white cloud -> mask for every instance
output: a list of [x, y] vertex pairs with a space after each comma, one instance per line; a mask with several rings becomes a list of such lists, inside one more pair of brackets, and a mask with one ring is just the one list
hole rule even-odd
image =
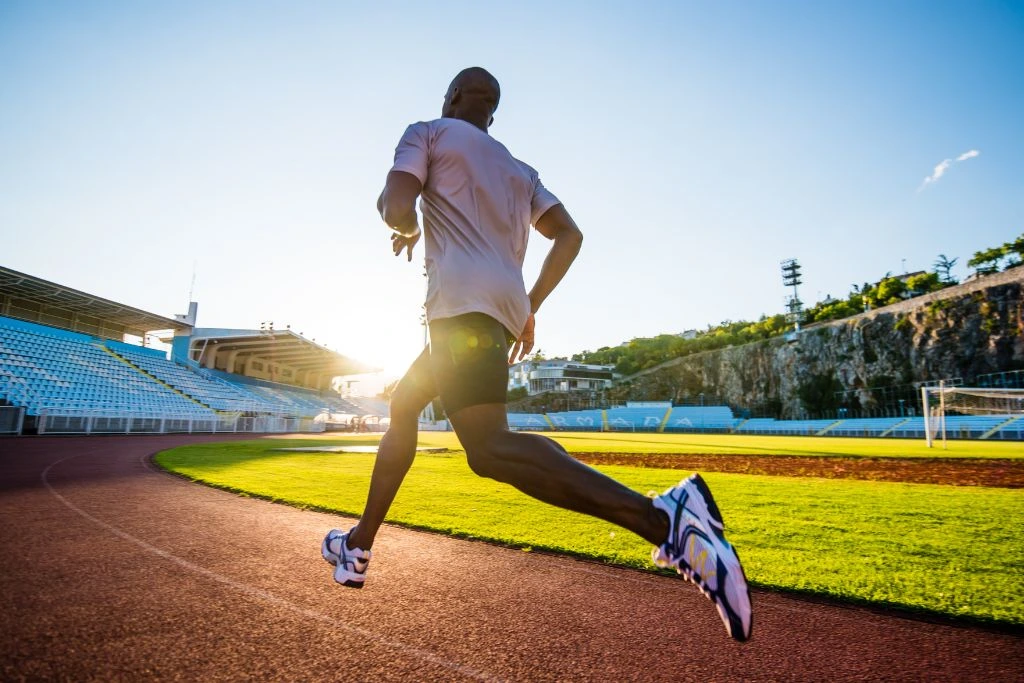
[[926, 185], [938, 181], [954, 161], [951, 159], [947, 158], [935, 166], [932, 174], [924, 179], [923, 184]]
[[[946, 172], [955, 161], [951, 158], [947, 158], [935, 166], [932, 173], [924, 179], [919, 189], [919, 191], [928, 185], [937, 182]], [[962, 162], [980, 155], [980, 151], [976, 149], [971, 149], [956, 157], [955, 162]]]

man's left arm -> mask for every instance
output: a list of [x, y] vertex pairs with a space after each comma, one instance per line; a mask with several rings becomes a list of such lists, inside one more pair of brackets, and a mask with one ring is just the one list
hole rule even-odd
[[526, 325], [510, 351], [509, 364], [523, 359], [533, 349], [535, 324], [534, 314], [538, 311], [541, 305], [565, 276], [580, 250], [583, 239], [582, 233], [564, 206], [560, 203], [549, 208], [537, 221], [534, 227], [543, 235], [554, 242], [544, 261], [537, 279], [529, 294], [531, 310]]

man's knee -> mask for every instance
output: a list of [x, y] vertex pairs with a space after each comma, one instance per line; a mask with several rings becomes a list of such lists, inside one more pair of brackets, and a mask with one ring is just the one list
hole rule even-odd
[[467, 456], [467, 462], [472, 471], [479, 476], [503, 481], [502, 472], [506, 471], [505, 465], [515, 456], [510, 446], [507, 432], [500, 432], [491, 434], [464, 445]]
[[430, 399], [424, 399], [422, 394], [410, 389], [404, 389], [400, 384], [392, 395], [389, 405], [389, 414], [392, 424], [396, 422], [405, 423], [418, 420], [418, 416], [430, 401]]

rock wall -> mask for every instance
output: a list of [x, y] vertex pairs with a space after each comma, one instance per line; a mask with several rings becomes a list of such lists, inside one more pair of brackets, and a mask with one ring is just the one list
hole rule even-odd
[[919, 384], [957, 377], [970, 386], [980, 374], [1024, 369], [1024, 265], [937, 292], [841, 320], [805, 327], [794, 341], [781, 338], [679, 358], [622, 380], [606, 397], [614, 402], [626, 400], [669, 400], [692, 403], [701, 394], [721, 400], [741, 411], [782, 418], [833, 417], [843, 408], [850, 415], [897, 414], [916, 405]]

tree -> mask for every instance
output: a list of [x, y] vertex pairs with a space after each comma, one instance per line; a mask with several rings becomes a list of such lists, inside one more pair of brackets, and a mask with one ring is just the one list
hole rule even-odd
[[1024, 233], [1022, 235], [1011, 241], [1004, 244], [1003, 247], [1004, 254], [1008, 259], [1007, 268], [1021, 264], [1024, 259]]
[[951, 276], [951, 271], [960, 258], [956, 257], [950, 260], [945, 254], [939, 254], [937, 259], [933, 265], [936, 273], [944, 284], [949, 285], [956, 284], [956, 280]]
[[1004, 246], [990, 248], [976, 252], [968, 262], [968, 266], [976, 269], [977, 274], [987, 274], [999, 271], [999, 263], [1005, 256]]
[[870, 287], [867, 291], [862, 290], [863, 299], [868, 301], [873, 308], [899, 302], [903, 300], [903, 295], [907, 290], [907, 285], [899, 278], [893, 277], [888, 272], [875, 289]]
[[507, 402], [511, 403], [527, 397], [528, 391], [526, 387], [516, 387], [507, 391]]
[[917, 296], [939, 290], [943, 289], [944, 285], [939, 278], [939, 274], [935, 272], [914, 275], [907, 279], [906, 284], [907, 288], [912, 296]]

